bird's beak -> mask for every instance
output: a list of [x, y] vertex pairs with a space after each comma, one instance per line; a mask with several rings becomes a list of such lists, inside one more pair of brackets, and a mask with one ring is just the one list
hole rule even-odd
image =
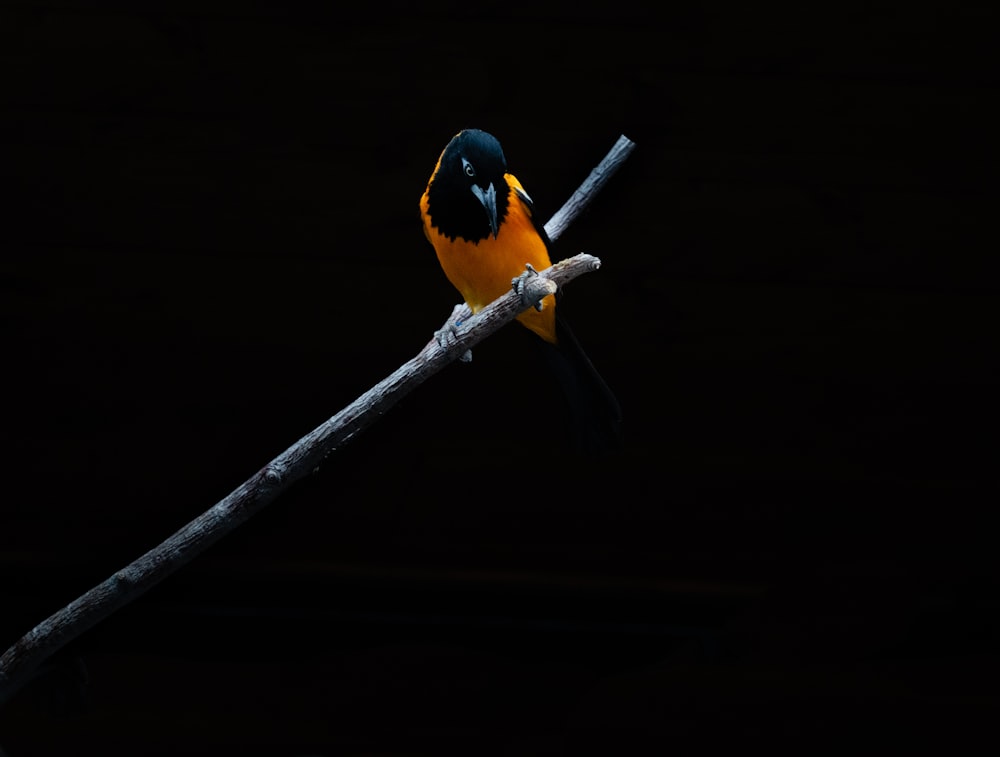
[[496, 199], [496, 191], [492, 182], [485, 191], [479, 186], [475, 184], [472, 185], [471, 190], [475, 196], [483, 206], [486, 212], [494, 238], [498, 236], [498, 225]]

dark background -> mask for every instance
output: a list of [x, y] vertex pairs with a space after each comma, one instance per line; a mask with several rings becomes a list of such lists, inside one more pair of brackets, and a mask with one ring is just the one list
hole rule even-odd
[[384, 3], [342, 12], [300, 11], [275, 3], [20, 3], [0, 11], [3, 78], [0, 306], [5, 384], [0, 562], [0, 648], [206, 509], [286, 447], [415, 354], [458, 302], [421, 233], [416, 204], [445, 141], [466, 125], [491, 131], [547, 219], [624, 132], [639, 148], [554, 252], [598, 254], [604, 267], [567, 288], [565, 311], [625, 409], [628, 444], [620, 456], [580, 463], [562, 449], [558, 431], [525, 424], [551, 397], [512, 326], [478, 348], [471, 366], [449, 366], [306, 481], [177, 574], [67, 647], [43, 676], [0, 711], [0, 746], [10, 754], [598, 754], [762, 748], [802, 752], [959, 746], [982, 736], [998, 715], [996, 532], [988, 524], [995, 465], [993, 330], [996, 178], [990, 159], [996, 136], [995, 12], [958, 8], [773, 13], [725, 4], [666, 7]]

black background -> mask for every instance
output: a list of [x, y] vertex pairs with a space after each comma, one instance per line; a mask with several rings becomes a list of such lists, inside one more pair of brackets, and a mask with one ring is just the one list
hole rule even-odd
[[839, 6], [779, 13], [722, 4], [669, 7], [397, 3], [316, 13], [273, 3], [21, 3], [6, 3], [0, 17], [3, 70], [0, 302], [4, 379], [0, 647], [201, 513], [279, 452], [415, 354], [458, 302], [421, 233], [416, 204], [441, 148], [456, 130], [473, 125], [498, 135], [515, 172], [548, 218], [624, 132], [639, 148], [555, 250], [558, 257], [587, 250], [604, 266], [568, 287], [565, 306], [578, 335], [625, 407], [627, 444], [621, 456], [582, 463], [563, 453], [557, 429], [536, 425], [551, 397], [526, 359], [515, 326], [477, 348], [472, 366], [449, 366], [310, 478], [197, 560], [66, 648], [43, 676], [0, 711], [0, 745], [13, 757], [38, 754], [598, 754], [760, 748], [802, 752], [932, 745], [945, 749], [982, 736], [998, 712], [996, 538], [988, 523], [995, 463], [994, 278], [996, 185], [992, 11], [956, 8], [849, 11]]

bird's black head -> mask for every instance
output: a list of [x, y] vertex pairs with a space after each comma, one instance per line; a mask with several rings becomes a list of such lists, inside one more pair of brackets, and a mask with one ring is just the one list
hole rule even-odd
[[452, 239], [459, 237], [477, 243], [491, 235], [495, 238], [507, 212], [509, 188], [505, 180], [506, 162], [500, 143], [495, 137], [481, 130], [468, 129], [459, 133], [449, 142], [441, 156], [439, 167], [428, 188], [428, 212], [432, 224], [444, 235]]

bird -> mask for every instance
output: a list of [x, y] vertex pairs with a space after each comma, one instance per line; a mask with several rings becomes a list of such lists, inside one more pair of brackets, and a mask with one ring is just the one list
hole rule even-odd
[[[550, 267], [550, 241], [535, 213], [534, 204], [522, 184], [509, 170], [499, 139], [485, 131], [469, 128], [459, 132], [443, 148], [419, 203], [424, 232], [448, 280], [458, 290], [474, 314], [511, 289], [512, 281], [532, 268], [537, 271]], [[622, 415], [618, 401], [583, 350], [557, 305], [557, 294], [547, 296], [515, 317], [519, 323], [536, 335], [544, 358], [564, 400], [568, 436], [572, 450], [587, 453], [606, 453], [622, 447]]]

